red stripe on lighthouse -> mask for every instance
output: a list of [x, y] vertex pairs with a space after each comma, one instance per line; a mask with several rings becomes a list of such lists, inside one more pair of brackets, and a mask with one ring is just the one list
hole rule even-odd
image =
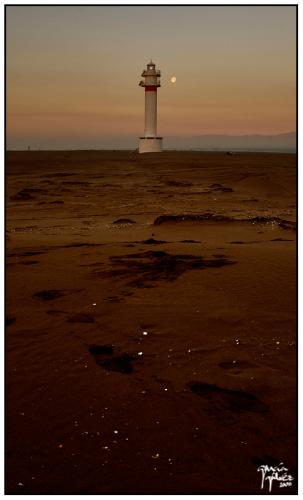
[[145, 86], [145, 92], [147, 92], [152, 91], [157, 92], [157, 87], [153, 85], [149, 85], [151, 86]]

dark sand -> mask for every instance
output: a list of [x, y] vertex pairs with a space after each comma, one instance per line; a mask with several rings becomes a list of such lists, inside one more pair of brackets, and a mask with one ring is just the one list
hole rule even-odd
[[[6, 450], [6, 493], [261, 493], [259, 465], [284, 463], [296, 477], [296, 237], [295, 224], [296, 160], [294, 155], [255, 154], [165, 153], [153, 156], [124, 152], [11, 152], [7, 154], [7, 217]], [[294, 493], [297, 487], [279, 488], [275, 481], [273, 493]]]

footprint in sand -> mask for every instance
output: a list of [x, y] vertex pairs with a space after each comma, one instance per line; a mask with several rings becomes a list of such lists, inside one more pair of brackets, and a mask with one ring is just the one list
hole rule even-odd
[[278, 242], [283, 241], [281, 242], [285, 241], [287, 242], [291, 241], [295, 241], [293, 239], [277, 238], [269, 240], [272, 242]]
[[57, 299], [62, 297], [65, 295], [62, 290], [44, 290], [34, 294], [33, 297], [35, 297], [40, 299], [46, 301]]
[[7, 255], [7, 257], [20, 257], [35, 256], [47, 253], [43, 251], [25, 251], [25, 252], [10, 254], [11, 255]]
[[105, 344], [107, 345], [92, 345], [89, 347], [89, 351], [94, 357], [97, 364], [107, 370], [112, 371], [118, 372], [124, 374], [130, 374], [134, 371], [132, 363], [138, 358], [136, 356], [125, 353], [119, 354], [121, 355], [114, 356], [114, 349], [112, 345]]
[[81, 292], [84, 289], [79, 289], [59, 290], [52, 289], [50, 290], [43, 290], [39, 292], [36, 292], [33, 296], [34, 298], [38, 298], [42, 300], [48, 301], [57, 299], [62, 297], [68, 294]]
[[149, 239], [141, 241], [143, 242], [138, 242], [141, 243], [149, 245], [156, 245], [168, 243], [166, 241], [162, 240], [157, 240], [153, 238], [149, 238]]
[[215, 413], [219, 413], [223, 410], [227, 410], [233, 413], [253, 412], [262, 414], [268, 411], [268, 407], [254, 395], [248, 392], [222, 388], [214, 384], [211, 384], [199, 382], [190, 382], [188, 385], [189, 389], [195, 394], [212, 403], [212, 411]]
[[186, 240], [181, 240], [180, 243], [201, 243], [201, 241], [198, 241], [190, 239], [184, 239]]

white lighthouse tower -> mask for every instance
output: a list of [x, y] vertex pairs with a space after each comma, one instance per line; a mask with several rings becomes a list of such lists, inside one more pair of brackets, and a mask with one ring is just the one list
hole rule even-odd
[[155, 64], [151, 61], [147, 65], [147, 69], [144, 70], [141, 75], [145, 79], [140, 81], [139, 85], [145, 88], [145, 130], [144, 137], [140, 137], [139, 148], [139, 153], [160, 152], [162, 151], [162, 137], [157, 137], [157, 87], [160, 87], [160, 78], [161, 74], [160, 71], [155, 69]]

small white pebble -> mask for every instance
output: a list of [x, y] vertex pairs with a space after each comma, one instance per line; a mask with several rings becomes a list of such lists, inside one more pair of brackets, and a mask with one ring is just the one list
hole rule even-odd
[[168, 388], [164, 388], [164, 391], [168, 391]]
[[118, 430], [114, 430], [114, 433], [117, 434], [118, 434]]
[[159, 458], [160, 454], [159, 456], [159, 453], [154, 454], [156, 455], [152, 455], [152, 458], [156, 459]]
[[147, 331], [143, 331], [142, 335], [147, 336], [148, 334], [148, 332]]
[[98, 304], [94, 303], [91, 305], [95, 306]]
[[141, 350], [139, 353], [138, 351], [138, 356], [142, 356], [143, 354], [143, 352]]
[[24, 484], [20, 482], [16, 485], [20, 486], [24, 486]]

